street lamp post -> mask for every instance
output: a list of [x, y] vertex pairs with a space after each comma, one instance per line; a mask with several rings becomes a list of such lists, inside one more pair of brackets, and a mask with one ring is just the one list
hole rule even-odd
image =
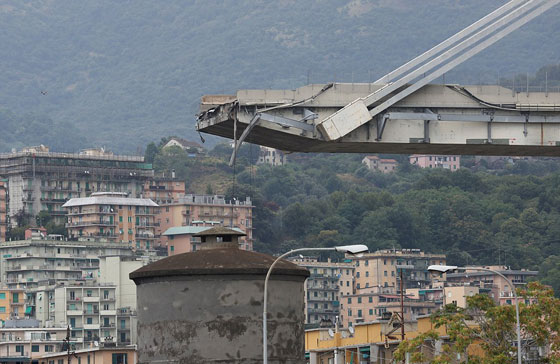
[[367, 246], [360, 244], [356, 245], [352, 245], [323, 248], [300, 248], [289, 251], [281, 255], [273, 262], [269, 268], [265, 279], [264, 286], [263, 309], [263, 325], [262, 323], [263, 331], [263, 364], [268, 364], [267, 334], [267, 322], [268, 282], [274, 267], [279, 261], [289, 255], [300, 252], [307, 251], [336, 251], [344, 253], [357, 254], [363, 253], [368, 251]]
[[454, 271], [460, 269], [468, 269], [480, 271], [485, 271], [494, 273], [500, 276], [507, 282], [511, 289], [513, 293], [515, 299], [516, 321], [517, 345], [517, 360], [518, 364], [522, 364], [521, 349], [520, 319], [519, 316], [519, 306], [518, 297], [515, 288], [513, 284], [506, 276], [499, 272], [491, 269], [479, 267], [460, 267], [454, 266], [436, 265], [432, 265], [428, 267], [428, 271], [442, 274], [450, 271]]

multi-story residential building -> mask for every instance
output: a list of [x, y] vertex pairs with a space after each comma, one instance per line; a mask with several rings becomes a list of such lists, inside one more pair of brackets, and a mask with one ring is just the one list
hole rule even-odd
[[443, 254], [430, 254], [420, 251], [420, 249], [404, 249], [398, 250], [393, 249], [389, 250], [380, 250], [375, 252], [364, 254], [359, 257], [352, 257], [355, 264], [355, 294], [368, 293], [391, 293], [395, 294], [400, 292], [400, 272], [397, 266], [403, 266], [403, 289], [428, 287], [432, 283], [432, 278], [427, 269], [428, 265], [439, 264], [445, 264], [447, 257]]
[[[156, 231], [159, 235], [173, 227], [184, 226], [198, 226], [217, 225], [241, 229], [247, 236], [240, 238], [241, 248], [247, 250], [252, 250], [253, 240], [252, 210], [253, 206], [249, 197], [244, 201], [237, 200], [227, 201], [223, 195], [196, 195], [188, 194], [169, 204], [162, 204], [157, 219], [159, 226]], [[163, 246], [169, 246], [169, 237], [163, 236], [161, 240]]]
[[38, 363], [39, 358], [44, 355], [54, 352], [59, 352], [63, 351], [63, 341], [66, 336], [66, 328], [61, 327], [55, 328], [44, 328], [40, 327], [29, 320], [25, 320], [27, 324], [31, 323], [33, 327], [12, 327], [11, 322], [7, 321], [4, 327], [0, 328], [0, 363]]
[[69, 241], [42, 239], [40, 240], [30, 240], [6, 242], [0, 245], [0, 280], [9, 288], [19, 288], [32, 289], [47, 285], [52, 285], [59, 282], [79, 280], [90, 281], [97, 278], [99, 269], [99, 257], [107, 255], [133, 255], [133, 251], [129, 245], [116, 243], [88, 241]]
[[457, 171], [460, 167], [460, 155], [424, 155], [417, 154], [409, 156], [409, 160], [410, 164], [416, 165], [422, 168], [440, 168], [447, 169], [453, 171]]
[[78, 154], [48, 152], [48, 147], [27, 148], [19, 152], [0, 154], [0, 179], [8, 179], [8, 208], [11, 226], [16, 226], [20, 217], [24, 215], [36, 215], [41, 211], [49, 211], [59, 223], [64, 223], [66, 211], [61, 207], [69, 198], [85, 197], [93, 192], [104, 191], [123, 192], [135, 197], [140, 197], [146, 180], [153, 178], [154, 174], [151, 164], [144, 163], [144, 157], [132, 156], [119, 156], [100, 150], [91, 150]]
[[95, 192], [90, 197], [72, 198], [62, 206], [68, 210], [68, 221], [66, 225], [69, 237], [73, 239], [86, 238], [102, 238], [114, 243], [129, 244], [134, 248], [148, 250], [154, 247], [157, 239], [155, 217], [158, 212], [158, 205], [150, 199], [126, 197], [126, 193], [112, 192]]
[[[340, 319], [343, 327], [351, 326], [357, 323], [369, 322], [381, 319], [387, 313], [401, 312], [401, 300], [400, 295], [379, 293], [361, 293], [342, 297], [341, 302], [341, 312]], [[438, 306], [433, 302], [417, 299], [404, 295], [403, 306], [404, 319], [407, 321], [415, 320], [420, 316], [430, 314], [436, 310]]]
[[[167, 241], [167, 246], [168, 256], [189, 252], [197, 251], [200, 247], [201, 241], [200, 237], [196, 237], [195, 235], [209, 229], [215, 225], [219, 225], [218, 221], [213, 224], [211, 222], [205, 222], [194, 226], [184, 226], [172, 227], [165, 231], [162, 235]], [[245, 234], [242, 230], [238, 228], [233, 228], [233, 230]]]
[[0, 242], [6, 241], [6, 235], [8, 224], [8, 213], [7, 209], [8, 185], [7, 187], [8, 179], [0, 179]]
[[[481, 289], [486, 289], [495, 302], [501, 305], [515, 304], [512, 290], [508, 283], [500, 276], [492, 272], [469, 270], [467, 266], [466, 272], [456, 273], [446, 273], [446, 279], [448, 284], [477, 286]], [[498, 271], [509, 279], [516, 288], [525, 286], [530, 279], [538, 275], [538, 271], [520, 270], [511, 270], [503, 266], [486, 266], [482, 267]]]
[[367, 156], [362, 159], [362, 163], [365, 164], [368, 169], [374, 171], [379, 171], [383, 173], [389, 173], [393, 172], [398, 168], [398, 162], [394, 159], [382, 159], [377, 156]]
[[[80, 364], [97, 364], [101, 363], [126, 364], [137, 364], [137, 353], [135, 347], [131, 346], [107, 346], [102, 344], [98, 347], [94, 347], [77, 350], [73, 352], [72, 358], [72, 362]], [[40, 364], [68, 364], [67, 359], [67, 353], [63, 352], [56, 352], [54, 353], [46, 354], [42, 355], [38, 362]]]
[[287, 164], [287, 159], [286, 155], [283, 151], [273, 148], [264, 146], [260, 146], [259, 154], [257, 164], [268, 164], [274, 166], [281, 166]]
[[156, 178], [156, 179], [145, 181], [143, 189], [143, 197], [151, 200], [158, 204], [171, 203], [176, 200], [185, 195], [185, 181], [180, 181], [174, 178]]
[[99, 256], [100, 263], [99, 276], [98, 281], [103, 283], [115, 285], [116, 304], [118, 308], [128, 308], [136, 312], [136, 284], [129, 278], [129, 274], [134, 271], [161, 258], [157, 256]]
[[333, 326], [336, 322], [336, 318], [340, 315], [340, 301], [343, 293], [349, 292], [352, 288], [353, 284], [353, 274], [354, 268], [351, 261], [343, 262], [332, 262], [329, 258], [327, 262], [321, 262], [316, 258], [312, 257], [292, 258], [291, 260], [295, 263], [300, 266], [307, 268], [311, 273], [306, 282], [305, 290], [306, 300], [306, 324], [309, 326], [316, 326], [326, 321], [330, 321]]
[[72, 341], [81, 342], [91, 342], [95, 341], [107, 343], [129, 344], [134, 340], [132, 336], [136, 333], [132, 331], [131, 316], [119, 315], [116, 305], [116, 287], [112, 285], [97, 285], [89, 284], [82, 286], [60, 286], [55, 288], [55, 325], [70, 325]]
[[0, 320], [4, 322], [5, 321], [11, 319], [16, 319], [23, 318], [27, 313], [26, 302], [26, 298], [25, 291], [20, 288], [15, 288], [11, 289], [7, 288], [0, 288]]

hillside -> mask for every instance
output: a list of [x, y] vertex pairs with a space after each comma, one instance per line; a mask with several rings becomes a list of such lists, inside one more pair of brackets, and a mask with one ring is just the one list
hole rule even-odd
[[[18, 138], [0, 139], [0, 152], [24, 144], [38, 143], [34, 137], [38, 135], [42, 143], [54, 145], [54, 149], [71, 151], [88, 146], [104, 146], [117, 152], [135, 152], [151, 141], [167, 135], [178, 135], [195, 140], [194, 119], [200, 95], [208, 93], [230, 93], [240, 88], [293, 88], [311, 82], [346, 81], [367, 82], [398, 66], [506, 2], [495, 0], [434, 0], [428, 1], [398, 0], [266, 1], [254, 0], [190, 1], [168, 0], [164, 2], [99, 0], [92, 2], [65, 0], [39, 0], [35, 1], [5, 0], [0, 6], [2, 56], [0, 62], [0, 108], [20, 119], [32, 114], [53, 121], [52, 129], [60, 141], [29, 126]], [[535, 71], [543, 65], [559, 63], [560, 7], [557, 7], [446, 76], [447, 82], [492, 83], [500, 77]], [[76, 135], [86, 136], [84, 142], [75, 143]], [[70, 123], [77, 129], [67, 133]]]
[[514, 163], [497, 164], [493, 171], [484, 163], [475, 164], [474, 158], [462, 158], [463, 168], [455, 172], [439, 169], [421, 169], [408, 163], [405, 156], [390, 156], [399, 159], [400, 166], [396, 174], [384, 174], [369, 171], [361, 162], [363, 155], [289, 154], [288, 165], [282, 167], [252, 166], [249, 162], [255, 154], [247, 145], [242, 149], [235, 172], [226, 165], [231, 148], [215, 147], [208, 157], [190, 158], [178, 148], [159, 150], [154, 161], [155, 169], [168, 175], [173, 168], [179, 177], [186, 180], [188, 193], [214, 192], [242, 199], [250, 195], [255, 206], [253, 223], [256, 250], [277, 254], [297, 247], [314, 246], [329, 246], [362, 243], [367, 244], [372, 250], [390, 248], [417, 248], [431, 252], [445, 252], [450, 264], [504, 264], [516, 268], [526, 268], [540, 270], [545, 281], [560, 292], [560, 260], [558, 235], [560, 231], [560, 159], [519, 160]]

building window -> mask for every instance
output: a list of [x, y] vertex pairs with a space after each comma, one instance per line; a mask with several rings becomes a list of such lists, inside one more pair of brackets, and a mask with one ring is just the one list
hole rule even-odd
[[123, 216], [119, 216], [119, 222], [123, 222]]
[[13, 293], [13, 303], [19, 303], [19, 294], [17, 293]]
[[365, 260], [365, 266], [369, 266], [369, 260]]
[[395, 272], [393, 271], [391, 271], [391, 276], [394, 277], [395, 276]]
[[348, 297], [348, 304], [351, 304], [352, 302], [352, 298], [350, 297]]
[[357, 272], [356, 274], [356, 278], [360, 278], [360, 272]]
[[359, 282], [356, 286], [356, 289], [360, 289], [360, 285]]
[[127, 364], [127, 354], [125, 353], [113, 353], [112, 356], [112, 364]]
[[35, 352], [39, 352], [39, 345], [32, 345], [32, 350], [30, 351]]
[[369, 309], [369, 315], [372, 316], [373, 314], [373, 309]]
[[349, 287], [349, 281], [346, 281], [346, 286]]
[[4, 292], [0, 292], [0, 299], [5, 299], [6, 297], [6, 293]]
[[362, 316], [362, 310], [360, 309], [356, 312], [358, 313], [358, 317], [361, 318]]
[[384, 271], [384, 276], [387, 277], [388, 276], [387, 271]]
[[131, 223], [132, 223], [132, 217], [130, 216], [128, 216], [128, 222]]
[[4, 306], [0, 306], [0, 313], [6, 313], [6, 307]]
[[360, 304], [362, 303], [362, 298], [360, 297], [357, 298], [357, 303]]
[[348, 316], [352, 316], [352, 310], [350, 309], [348, 309]]
[[368, 276], [369, 278], [369, 271], [364, 272], [367, 274], [365, 274], [367, 278]]
[[372, 296], [369, 296], [368, 301], [370, 303], [374, 302], [373, 301], [373, 300]]
[[174, 245], [170, 246], [170, 251], [173, 252], [174, 252], [174, 246], [172, 246]]

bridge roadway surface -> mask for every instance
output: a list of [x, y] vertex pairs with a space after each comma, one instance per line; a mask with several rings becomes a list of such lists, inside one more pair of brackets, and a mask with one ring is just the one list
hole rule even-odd
[[[515, 92], [510, 89], [494, 85], [467, 86], [430, 84], [423, 87], [385, 110], [372, 120], [337, 140], [329, 140], [321, 132], [321, 122], [353, 101], [372, 93], [383, 86], [366, 83], [309, 84], [294, 90], [240, 90], [234, 95], [207, 95], [202, 97], [196, 128], [202, 132], [233, 139], [239, 139], [247, 126], [253, 121], [254, 125], [243, 141], [294, 152], [436, 154], [479, 155], [513, 155], [560, 156], [560, 92]], [[348, 115], [344, 122], [352, 123], [352, 116]]]

